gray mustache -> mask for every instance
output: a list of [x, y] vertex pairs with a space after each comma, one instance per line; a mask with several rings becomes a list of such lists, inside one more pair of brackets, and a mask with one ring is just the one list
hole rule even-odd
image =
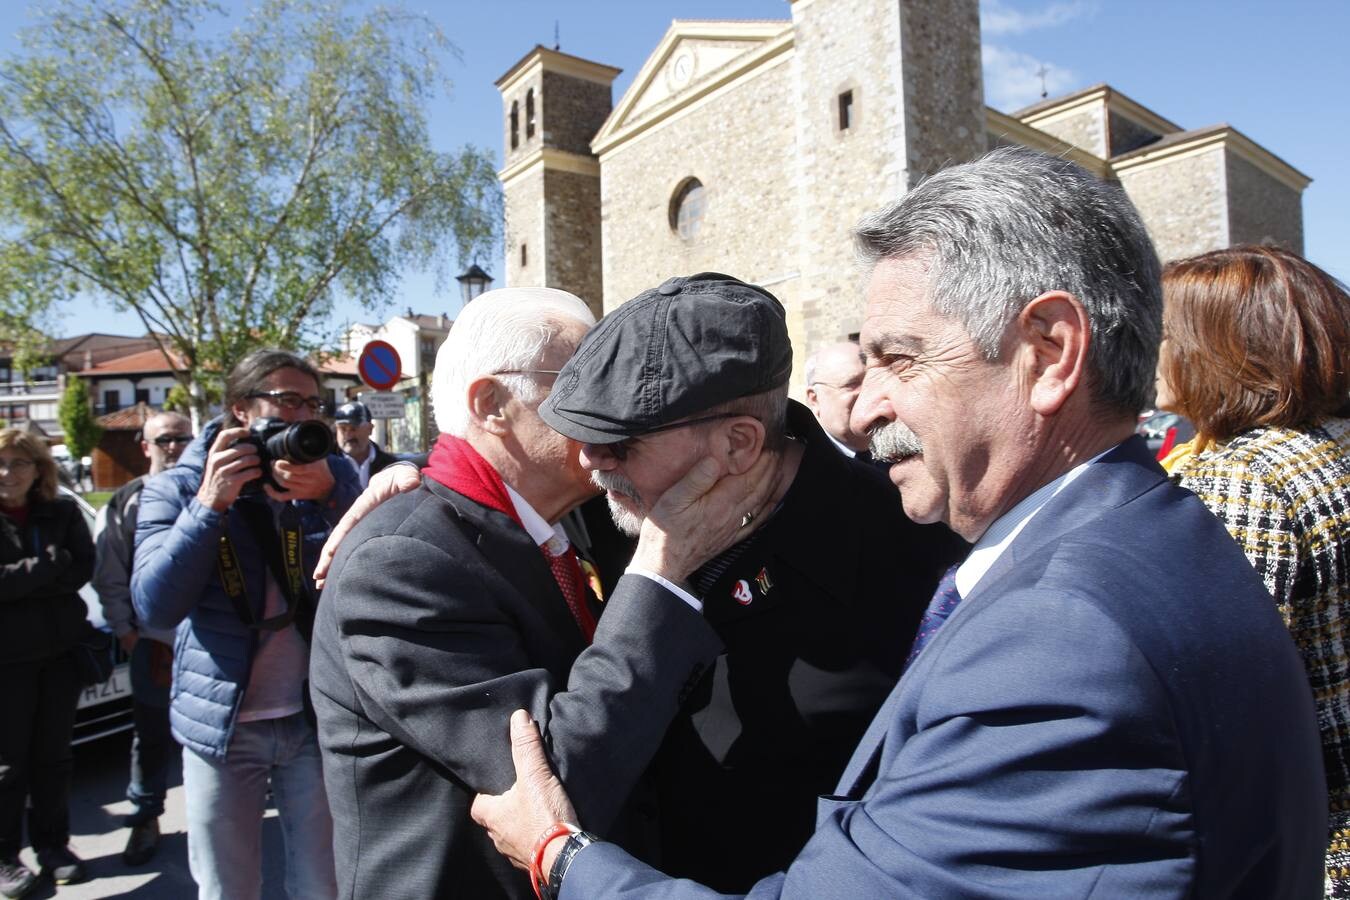
[[922, 443], [916, 434], [901, 422], [896, 421], [874, 428], [869, 432], [871, 453], [875, 459], [893, 463], [923, 452]]
[[625, 477], [615, 472], [592, 471], [590, 475], [592, 483], [603, 490], [609, 491], [613, 490], [632, 498], [640, 504], [641, 500], [634, 485]]

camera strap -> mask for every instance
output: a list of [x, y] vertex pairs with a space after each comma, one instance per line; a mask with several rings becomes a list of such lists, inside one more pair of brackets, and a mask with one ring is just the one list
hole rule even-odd
[[222, 534], [218, 547], [218, 568], [222, 585], [241, 621], [249, 628], [264, 631], [279, 631], [296, 620], [307, 593], [302, 564], [302, 536], [298, 524], [282, 528], [279, 542], [270, 509], [263, 503], [242, 502], [235, 505], [232, 511], [241, 515], [262, 552], [286, 602], [286, 608], [282, 613], [262, 620], [254, 614], [247, 601], [244, 579], [237, 552], [227, 534]]

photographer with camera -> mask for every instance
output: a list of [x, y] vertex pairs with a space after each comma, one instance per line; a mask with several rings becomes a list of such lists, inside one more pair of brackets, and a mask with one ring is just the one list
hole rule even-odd
[[353, 469], [334, 449], [332, 434], [320, 420], [319, 373], [308, 361], [287, 351], [259, 350], [242, 359], [226, 377], [224, 416], [209, 423], [174, 468], [146, 481], [140, 505], [131, 591], [138, 619], [152, 628], [177, 628], [170, 721], [174, 735], [182, 745], [190, 867], [202, 899], [250, 900], [261, 893], [261, 832], [269, 781], [285, 837], [286, 887], [290, 898], [331, 898], [336, 894], [330, 820], [316, 738], [306, 707], [309, 629], [317, 596], [309, 577], [328, 532], [360, 491]]

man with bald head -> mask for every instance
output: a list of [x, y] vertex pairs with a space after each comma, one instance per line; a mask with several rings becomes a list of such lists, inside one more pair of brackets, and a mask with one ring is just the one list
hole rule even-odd
[[859, 345], [850, 341], [842, 341], [820, 348], [807, 359], [805, 366], [806, 402], [827, 435], [844, 454], [850, 457], [863, 453], [868, 458], [868, 436], [853, 431], [850, 425], [850, 417], [862, 385], [864, 373]]
[[153, 857], [159, 838], [158, 817], [162, 814], [167, 784], [167, 764], [174, 745], [170, 732], [168, 708], [174, 630], [150, 628], [137, 621], [131, 600], [130, 583], [139, 498], [145, 480], [174, 465], [193, 438], [191, 422], [178, 412], [164, 411], [149, 416], [142, 429], [140, 447], [149, 462], [149, 471], [120, 488], [100, 512], [103, 524], [98, 536], [96, 569], [91, 583], [98, 592], [105, 619], [130, 657], [135, 730], [131, 750], [131, 778], [126, 795], [136, 808], [124, 821], [131, 830], [122, 859], [127, 865], [139, 865]]

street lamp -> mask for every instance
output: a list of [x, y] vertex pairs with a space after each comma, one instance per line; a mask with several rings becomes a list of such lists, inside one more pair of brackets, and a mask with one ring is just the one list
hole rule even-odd
[[460, 275], [455, 278], [461, 284], [462, 300], [466, 304], [484, 292], [492, 281], [490, 274], [474, 263]]

